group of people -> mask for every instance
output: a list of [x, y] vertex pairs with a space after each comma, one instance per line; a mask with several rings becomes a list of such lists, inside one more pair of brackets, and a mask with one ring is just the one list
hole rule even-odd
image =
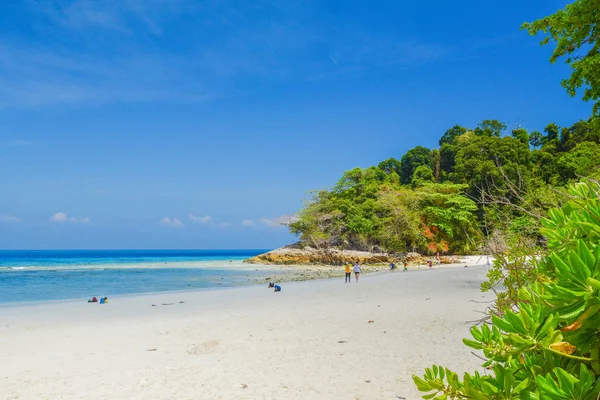
[[97, 303], [104, 304], [108, 303], [108, 298], [106, 297], [101, 297], [99, 301], [96, 297], [91, 298], [93, 299], [88, 300], [88, 303]]
[[[390, 270], [394, 270], [398, 268], [394, 262], [391, 262], [390, 265]], [[408, 265], [409, 264], [405, 261], [403, 264], [403, 270], [404, 272], [408, 271], [407, 267]]]
[[435, 258], [433, 259], [435, 260], [429, 259], [428, 258], [427, 263], [430, 269], [431, 268], [432, 268], [434, 261], [436, 265], [440, 265], [441, 264], [441, 260], [440, 260], [439, 256]]
[[351, 282], [351, 276], [352, 270], [354, 273], [356, 282], [358, 282], [360, 273], [361, 273], [361, 267], [359, 261], [354, 262], [356, 263], [347, 263], [345, 266], [345, 283], [347, 283]]

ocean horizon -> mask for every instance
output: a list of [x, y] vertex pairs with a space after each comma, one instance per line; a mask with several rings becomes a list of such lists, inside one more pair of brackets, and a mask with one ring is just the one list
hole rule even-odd
[[263, 275], [269, 275], [275, 272], [267, 267], [243, 264], [244, 260], [269, 250], [266, 249], [192, 250], [120, 250], [0, 250], [0, 304], [19, 302], [78, 299], [170, 291], [185, 290], [204, 290], [244, 285]]

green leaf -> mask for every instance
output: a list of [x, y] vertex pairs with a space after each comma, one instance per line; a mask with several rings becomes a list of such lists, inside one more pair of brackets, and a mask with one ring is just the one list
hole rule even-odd
[[587, 283], [595, 289], [598, 290], [600, 290], [600, 281], [590, 277], [591, 278], [587, 278]]
[[552, 371], [558, 379], [559, 386], [562, 391], [568, 394], [572, 394], [574, 390], [575, 384], [578, 383], [578, 379], [573, 376], [564, 370], [560, 368], [556, 368]]
[[514, 387], [513, 392], [518, 393], [519, 393], [528, 387], [529, 383], [529, 379], [527, 378], [522, 381], [516, 386]]
[[479, 342], [467, 339], [463, 339], [463, 343], [467, 346], [477, 350], [479, 350], [483, 349], [483, 347], [481, 343]]
[[413, 375], [413, 381], [417, 387], [418, 390], [421, 391], [428, 391], [432, 390], [431, 385], [430, 387], [429, 383], [415, 375]]
[[[503, 319], [496, 316], [492, 316], [492, 320], [493, 324], [503, 331], [507, 333], [511, 333], [512, 332], [517, 333], [517, 331], [512, 325], [512, 324]], [[489, 341], [489, 339], [485, 341]]]
[[555, 329], [558, 323], [558, 319], [557, 318], [556, 319], [554, 314], [552, 314], [548, 316], [543, 325], [539, 329], [536, 334], [536, 338], [541, 338], [549, 334], [549, 332], [553, 329]]

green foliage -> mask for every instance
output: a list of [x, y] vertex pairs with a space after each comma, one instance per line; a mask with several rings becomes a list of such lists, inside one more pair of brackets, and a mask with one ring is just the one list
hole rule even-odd
[[422, 146], [418, 146], [406, 152], [406, 154], [401, 158], [401, 173], [400, 175], [402, 184], [411, 184], [414, 172], [419, 166], [427, 166], [431, 168], [430, 150]]
[[483, 292], [493, 290], [497, 297], [494, 304], [490, 308], [490, 313], [499, 316], [503, 315], [504, 311], [518, 306], [521, 299], [519, 295], [521, 289], [538, 279], [540, 275], [531, 255], [540, 255], [543, 251], [530, 236], [522, 233], [529, 225], [531, 218], [522, 217], [510, 222], [515, 230], [508, 229], [504, 231], [495, 231], [489, 240], [494, 242], [494, 260], [492, 265], [486, 273], [487, 281], [482, 283], [481, 288]]
[[511, 135], [516, 139], [525, 144], [529, 144], [529, 135], [526, 129], [522, 128], [517, 128], [512, 130]]
[[558, 139], [559, 131], [559, 126], [555, 123], [551, 123], [544, 128], [544, 132], [546, 135], [542, 143], [546, 143], [554, 141]]
[[433, 172], [431, 168], [425, 165], [420, 165], [414, 171], [412, 179], [412, 183], [413, 187], [423, 186], [425, 184], [429, 182], [434, 182], [435, 180]]
[[563, 180], [564, 181], [575, 179], [579, 176], [587, 175], [594, 172], [600, 168], [600, 146], [592, 142], [584, 142], [576, 145], [572, 151], [563, 154], [556, 163], [558, 172]]
[[446, 251], [463, 252], [472, 247], [480, 235], [474, 212], [477, 208], [476, 204], [463, 193], [465, 186], [448, 183], [442, 184], [433, 183], [433, 173], [429, 167], [420, 165], [414, 173], [415, 181], [420, 183], [413, 189], [399, 185], [395, 171], [386, 174], [380, 168], [354, 169], [346, 172], [331, 191], [323, 191], [313, 194], [290, 227], [291, 231], [299, 236], [302, 243], [316, 247], [334, 246], [366, 250], [371, 250], [373, 246], [390, 251], [405, 251], [409, 249], [418, 249], [424, 251]]
[[444, 133], [444, 135], [440, 138], [439, 143], [440, 146], [443, 146], [445, 144], [452, 145], [455, 140], [458, 137], [467, 132], [467, 128], [463, 127], [459, 125], [455, 125]]
[[490, 374], [465, 374], [461, 380], [456, 373], [438, 366], [426, 370], [423, 377], [412, 376], [420, 392], [426, 392], [424, 399], [566, 399], [597, 400], [600, 393], [600, 185], [591, 182], [570, 185], [568, 192], [570, 199], [561, 209], [552, 209], [543, 223], [543, 232], [548, 240], [548, 253], [537, 261], [533, 252], [529, 253], [528, 262], [535, 270], [536, 277], [520, 287], [517, 294], [519, 302], [506, 306], [501, 315], [494, 315], [490, 324], [471, 328], [471, 339], [463, 339], [464, 344], [482, 352], [487, 361], [482, 365], [490, 369]]
[[465, 183], [470, 185], [469, 193], [478, 198], [481, 191], [496, 192], [504, 188], [503, 182], [508, 179], [516, 182], [530, 171], [530, 151], [528, 145], [512, 137], [500, 137], [484, 135], [486, 136], [476, 136], [458, 148], [455, 158], [454, 172], [449, 178], [458, 183]]
[[401, 163], [400, 161], [395, 159], [396, 158], [390, 158], [378, 164], [378, 168], [385, 172], [385, 173], [390, 174], [393, 172], [397, 174], [398, 176], [402, 173], [401, 170]]
[[[368, 250], [375, 248], [396, 252], [415, 250], [424, 252], [449, 251], [460, 253], [473, 249], [485, 236], [497, 231], [503, 232], [507, 243], [514, 241], [508, 236], [517, 234], [533, 246], [539, 238], [539, 216], [557, 204], [550, 188], [565, 185], [583, 176], [600, 175], [599, 160], [600, 125], [592, 120], [578, 122], [569, 128], [550, 123], [545, 129], [546, 136], [533, 132], [529, 137], [524, 129], [514, 129], [510, 136], [499, 136], [506, 126], [500, 122], [492, 120], [483, 122], [473, 131], [457, 125], [445, 132], [441, 140], [441, 148], [432, 150], [419, 146], [408, 151], [401, 159], [390, 158], [373, 167], [346, 171], [332, 189], [312, 193], [289, 230], [298, 235], [302, 244], [317, 247], [335, 247]], [[440, 203], [429, 203], [436, 191], [452, 198]], [[500, 201], [501, 205], [490, 206], [490, 200]], [[454, 219], [446, 219], [446, 213], [454, 214]], [[518, 262], [507, 257], [506, 263]], [[530, 143], [540, 149], [531, 150]], [[505, 301], [515, 299], [511, 294]]]
[[533, 148], [537, 148], [541, 146], [543, 137], [541, 133], [538, 131], [534, 131], [530, 134], [529, 138], [529, 142], [530, 144]]
[[427, 184], [417, 190], [420, 205], [423, 234], [428, 243], [427, 250], [431, 252], [446, 252], [450, 249], [462, 253], [471, 250], [479, 237], [481, 232], [477, 229], [476, 214], [477, 206], [475, 202], [461, 193], [467, 186], [452, 184]]
[[484, 120], [479, 124], [477, 128], [475, 128], [473, 132], [478, 136], [497, 137], [501, 137], [502, 133], [506, 128], [506, 124], [497, 120]]
[[600, 116], [600, 70], [598, 66], [600, 62], [600, 2], [596, 0], [577, 0], [554, 14], [530, 23], [526, 23], [522, 26], [532, 35], [545, 34], [541, 44], [548, 44], [551, 40], [557, 44], [550, 59], [552, 63], [556, 62], [559, 58], [566, 57], [565, 62], [571, 67], [572, 72], [570, 77], [562, 81], [562, 85], [571, 96], [575, 96], [580, 88], [584, 88], [583, 97], [584, 101], [594, 101], [593, 113]]

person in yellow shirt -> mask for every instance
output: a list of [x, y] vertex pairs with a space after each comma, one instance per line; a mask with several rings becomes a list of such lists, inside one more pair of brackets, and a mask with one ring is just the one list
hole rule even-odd
[[347, 263], [345, 266], [345, 283], [350, 283], [351, 277], [352, 268], [352, 264], [351, 263]]

